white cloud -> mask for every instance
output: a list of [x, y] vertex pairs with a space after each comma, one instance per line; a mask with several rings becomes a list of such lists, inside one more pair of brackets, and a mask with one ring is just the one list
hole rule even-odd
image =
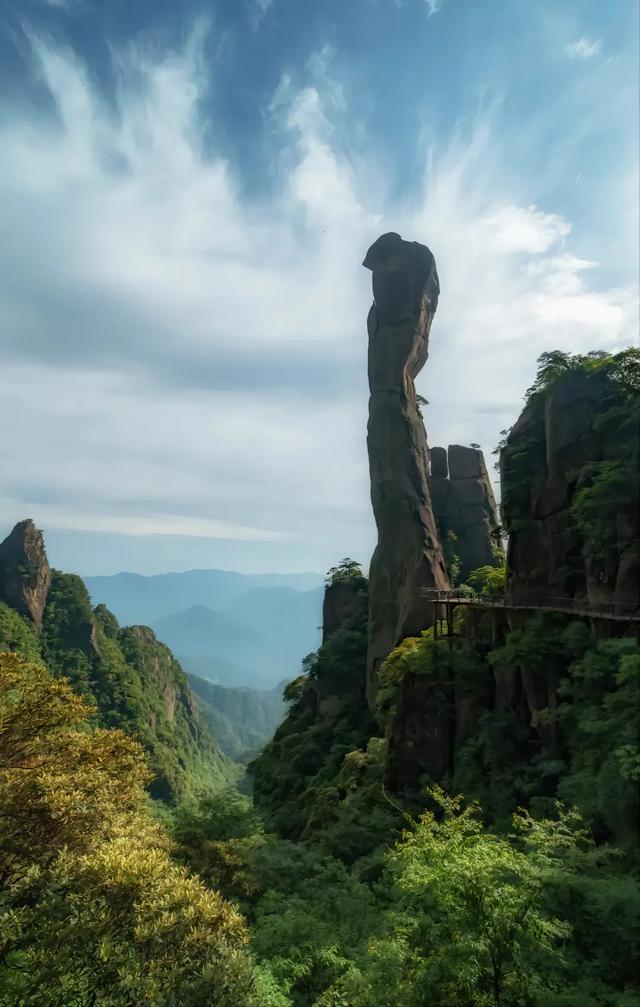
[[248, 0], [249, 6], [249, 20], [254, 30], [258, 28], [260, 24], [273, 4], [274, 0]]
[[498, 253], [507, 254], [520, 252], [524, 253], [539, 254], [546, 252], [567, 236], [571, 230], [571, 226], [560, 215], [543, 212], [533, 205], [525, 208], [509, 205], [498, 208], [481, 219], [479, 225], [484, 233], [484, 241]]
[[[182, 515], [146, 513], [144, 515], [91, 513], [79, 510], [73, 511], [67, 507], [21, 500], [19, 505], [24, 513], [29, 514], [37, 525], [64, 530], [95, 532], [147, 537], [154, 536], [176, 536], [182, 538], [210, 539], [249, 542], [276, 542], [284, 540], [285, 536], [281, 533], [234, 525], [232, 523]], [[10, 523], [18, 501], [0, 501], [0, 519]]]
[[41, 3], [52, 8], [69, 12], [73, 9], [77, 9], [81, 7], [84, 1], [85, 0], [40, 0]]
[[429, 18], [440, 12], [444, 3], [444, 0], [425, 0]]
[[215, 122], [203, 121], [201, 99], [211, 84], [197, 31], [181, 52], [159, 56], [132, 50], [117, 55], [116, 110], [105, 105], [75, 55], [36, 40], [35, 61], [55, 103], [55, 118], [13, 118], [8, 108], [0, 122], [0, 225], [7, 238], [0, 253], [2, 371], [6, 390], [0, 402], [0, 446], [4, 460], [0, 517], [7, 523], [31, 513], [47, 527], [277, 542], [286, 568], [288, 546], [320, 543], [327, 566], [345, 551], [365, 558], [373, 542], [364, 436], [366, 421], [366, 315], [370, 301], [370, 277], [360, 265], [368, 244], [386, 229], [429, 243], [437, 258], [443, 291], [420, 388], [431, 402], [425, 413], [432, 443], [479, 441], [490, 451], [501, 428], [514, 420], [540, 352], [557, 346], [570, 351], [622, 346], [634, 339], [635, 290], [597, 287], [598, 264], [571, 254], [571, 223], [508, 187], [494, 127], [484, 116], [470, 133], [443, 140], [427, 161], [423, 185], [400, 203], [384, 194], [371, 149], [348, 154], [342, 140], [353, 114], [340, 84], [331, 78], [331, 50], [325, 49], [309, 60], [303, 81], [284, 76], [270, 106], [269, 139], [282, 172], [276, 191], [263, 200], [244, 196], [236, 166], [222, 153]]
[[566, 45], [565, 50], [566, 55], [572, 59], [588, 60], [601, 53], [602, 45], [601, 39], [592, 40], [584, 36]]

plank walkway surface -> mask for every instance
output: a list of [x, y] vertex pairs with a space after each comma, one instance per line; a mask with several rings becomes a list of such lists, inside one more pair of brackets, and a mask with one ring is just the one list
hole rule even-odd
[[540, 603], [531, 602], [527, 604], [511, 604], [503, 594], [468, 594], [455, 591], [446, 591], [425, 589], [421, 593], [421, 597], [434, 604], [459, 605], [481, 608], [501, 609], [511, 611], [552, 611], [589, 618], [596, 618], [629, 622], [640, 622], [640, 609], [630, 610], [627, 606], [611, 603], [589, 606], [585, 600], [577, 600], [569, 598], [549, 598]]

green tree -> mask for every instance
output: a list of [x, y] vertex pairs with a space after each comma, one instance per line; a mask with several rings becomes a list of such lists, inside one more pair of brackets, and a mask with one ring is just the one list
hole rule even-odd
[[366, 581], [360, 564], [347, 556], [335, 566], [329, 569], [326, 575], [325, 582], [328, 584], [333, 584], [341, 582], [360, 581]]
[[477, 806], [461, 807], [460, 798], [449, 798], [438, 787], [429, 791], [436, 810], [426, 812], [389, 854], [388, 865], [396, 891], [396, 901], [389, 913], [389, 930], [371, 944], [372, 963], [368, 992], [361, 1002], [375, 1003], [381, 1007], [426, 1007], [448, 1005], [452, 1007], [530, 1003], [536, 990], [552, 989], [561, 967], [561, 947], [571, 931], [568, 925], [548, 911], [543, 895], [542, 878], [534, 857], [521, 848], [509, 837], [490, 834], [483, 826]]
[[168, 837], [149, 815], [145, 790], [150, 775], [140, 746], [118, 730], [88, 730], [92, 709], [63, 679], [53, 679], [44, 668], [28, 664], [15, 654], [0, 654], [0, 879], [3, 884], [0, 906], [0, 1006], [5, 1007], [90, 1007], [98, 1002], [114, 1007], [148, 1002], [163, 1007], [195, 1007], [255, 1004], [252, 965], [244, 949], [247, 936], [242, 918], [223, 899], [170, 860]]
[[505, 566], [494, 566], [486, 565], [472, 571], [468, 577], [468, 582], [479, 594], [503, 594], [506, 586], [506, 570]]
[[0, 602], [0, 651], [9, 651], [16, 652], [31, 661], [39, 661], [41, 657], [39, 640], [32, 624], [25, 618], [4, 603]]
[[560, 684], [559, 690], [562, 701], [559, 714], [571, 757], [567, 774], [559, 783], [559, 793], [563, 800], [576, 804], [602, 838], [611, 836], [637, 854], [638, 788], [640, 781], [640, 750], [637, 727], [637, 712], [640, 707], [640, 649], [636, 641], [629, 639], [603, 641], [572, 663]]

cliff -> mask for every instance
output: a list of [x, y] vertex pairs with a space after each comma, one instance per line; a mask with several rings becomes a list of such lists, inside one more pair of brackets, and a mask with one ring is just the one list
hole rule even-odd
[[38, 627], [41, 623], [51, 579], [51, 573], [47, 559], [42, 534], [35, 526], [31, 518], [18, 523], [4, 541], [0, 545], [0, 601], [5, 603], [22, 615], [26, 616]]
[[[340, 776], [346, 753], [364, 746], [375, 732], [375, 724], [369, 713], [366, 698], [367, 612], [365, 578], [357, 577], [352, 580], [328, 585], [325, 590], [325, 612], [330, 614], [332, 622], [318, 651], [305, 660], [302, 675], [286, 686], [284, 696], [287, 706], [286, 716], [269, 743], [248, 768], [254, 778], [254, 799], [257, 806], [271, 817], [277, 830], [288, 838], [308, 837], [332, 821], [348, 788]], [[360, 842], [354, 834], [352, 844]]]
[[322, 644], [326, 643], [330, 637], [352, 620], [361, 621], [367, 612], [368, 587], [366, 578], [362, 576], [353, 576], [343, 579], [338, 579], [331, 582], [326, 586], [323, 599]]
[[510, 604], [525, 605], [564, 601], [595, 613], [604, 605], [621, 615], [637, 612], [640, 606], [640, 494], [639, 489], [640, 391], [635, 385], [632, 350], [612, 358], [596, 354], [591, 357], [565, 358], [562, 366], [544, 365], [523, 411], [510, 432], [501, 454], [501, 466], [503, 523], [509, 535], [507, 593]]
[[448, 449], [433, 447], [430, 453], [430, 466], [429, 487], [436, 522], [450, 570], [452, 566], [450, 556], [454, 558], [457, 581], [465, 584], [470, 573], [483, 566], [499, 566], [503, 561], [502, 549], [499, 537], [500, 520], [491, 483], [487, 471], [482, 451], [476, 448], [450, 444]]
[[372, 271], [374, 302], [368, 315], [368, 374], [370, 391], [367, 442], [371, 483], [371, 499], [379, 537], [369, 572], [369, 615], [367, 672], [367, 695], [371, 706], [375, 701], [378, 668], [397, 642], [420, 631], [429, 615], [421, 592], [425, 589], [447, 589], [450, 583], [432, 509], [428, 480], [428, 448], [425, 430], [416, 399], [414, 380], [427, 360], [429, 335], [439, 296], [439, 284], [434, 257], [427, 247], [404, 240], [394, 232], [381, 236], [368, 251], [363, 264]]
[[[364, 709], [364, 621], [355, 632], [350, 610], [357, 593], [327, 588], [325, 643], [288, 691], [289, 713], [271, 744], [255, 762], [256, 799], [286, 836], [344, 836], [347, 826], [359, 835], [355, 813], [386, 821], [386, 808], [400, 805], [417, 813], [424, 804], [425, 787], [435, 782], [482, 803], [488, 818], [507, 829], [514, 807], [527, 807], [539, 814], [552, 814], [556, 798], [579, 808], [599, 839], [613, 840], [632, 850], [637, 839], [637, 743], [635, 717], [640, 650], [637, 639], [640, 624], [627, 616], [637, 605], [637, 559], [639, 370], [634, 350], [612, 357], [569, 358], [568, 367], [548, 373], [544, 368], [502, 450], [503, 521], [509, 532], [508, 600], [532, 609], [458, 607], [450, 636], [435, 638], [427, 617], [379, 662], [371, 719]], [[453, 447], [431, 451], [431, 490], [435, 510], [452, 525], [465, 512], [478, 520], [460, 524], [458, 542], [474, 545], [463, 557], [469, 567], [495, 561], [490, 531], [498, 521], [484, 463], [478, 450]], [[610, 599], [619, 618], [605, 620], [601, 612], [538, 611], [535, 606], [559, 597], [597, 606]], [[473, 503], [470, 513], [452, 507], [452, 499]], [[367, 844], [361, 836], [352, 842], [366, 856]], [[398, 499], [400, 525], [407, 514], [403, 498]]]
[[0, 546], [0, 584], [3, 590], [0, 605], [0, 650], [15, 651], [32, 660], [43, 661], [55, 676], [68, 678], [75, 692], [85, 696], [95, 706], [95, 724], [104, 727], [119, 727], [142, 742], [155, 777], [149, 790], [154, 797], [173, 802], [203, 786], [228, 781], [238, 776], [238, 768], [220, 752], [202, 720], [183, 671], [168, 648], [145, 626], [121, 628], [104, 604], [93, 609], [85, 586], [80, 577], [49, 569], [43, 537], [30, 521], [19, 523]]

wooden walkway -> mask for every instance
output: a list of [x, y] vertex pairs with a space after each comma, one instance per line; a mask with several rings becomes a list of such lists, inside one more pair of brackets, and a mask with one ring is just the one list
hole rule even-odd
[[429, 590], [421, 591], [421, 597], [435, 605], [440, 604], [454, 607], [460, 605], [478, 608], [500, 609], [510, 611], [548, 611], [584, 617], [629, 622], [640, 622], [640, 609], [631, 610], [626, 606], [615, 603], [604, 603], [600, 605], [588, 606], [585, 601], [568, 598], [547, 598], [541, 603], [511, 604], [503, 594], [470, 594], [465, 592]]

